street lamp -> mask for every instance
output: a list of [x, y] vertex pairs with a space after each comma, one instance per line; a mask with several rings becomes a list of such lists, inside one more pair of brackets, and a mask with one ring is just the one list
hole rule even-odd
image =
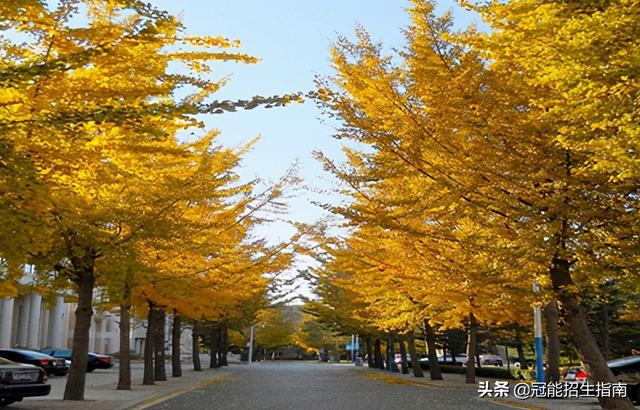
[[[534, 306], [534, 340], [535, 344], [536, 364], [536, 382], [544, 382], [543, 351], [542, 326], [541, 311], [540, 305], [537, 302]], [[540, 290], [537, 281], [534, 281], [533, 286], [533, 291], [537, 294]]]

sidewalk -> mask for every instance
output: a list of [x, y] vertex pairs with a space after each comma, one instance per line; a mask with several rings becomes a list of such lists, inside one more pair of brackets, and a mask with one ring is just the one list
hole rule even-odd
[[[424, 371], [424, 378], [414, 378], [412, 371], [408, 374], [394, 373], [377, 369], [370, 369], [365, 366], [359, 368], [352, 365], [353, 371], [362, 372], [362, 376], [372, 379], [394, 384], [408, 384], [421, 385], [427, 388], [436, 388], [451, 389], [454, 395], [456, 389], [462, 389], [478, 391], [478, 382], [483, 381], [495, 381], [495, 379], [476, 377], [476, 384], [465, 384], [465, 376], [460, 374], [454, 374], [446, 373], [442, 374], [444, 380], [431, 380], [428, 369]], [[478, 398], [478, 400], [485, 400], [511, 408], [528, 409], [573, 410], [596, 410], [601, 409], [597, 400], [592, 398], [568, 399], [547, 399], [533, 398], [525, 400], [518, 400], [512, 396], [508, 398]], [[511, 379], [509, 382], [511, 389], [517, 381]]]
[[[54, 409], [73, 409], [110, 410], [143, 409], [172, 397], [203, 386], [230, 378], [231, 372], [227, 368], [207, 369], [208, 360], [203, 356], [203, 370], [199, 372], [193, 372], [191, 364], [182, 364], [182, 377], [178, 378], [171, 377], [171, 365], [167, 362], [167, 382], [156, 382], [151, 386], [142, 386], [142, 363], [132, 363], [132, 391], [116, 390], [117, 382], [117, 367], [101, 373], [99, 370], [88, 374], [84, 401], [66, 401], [62, 400], [66, 378], [51, 378], [49, 381], [52, 386], [52, 391], [48, 396], [42, 397], [26, 398], [21, 402], [15, 403], [8, 408], [41, 410]], [[230, 364], [230, 366], [238, 366], [238, 364]]]

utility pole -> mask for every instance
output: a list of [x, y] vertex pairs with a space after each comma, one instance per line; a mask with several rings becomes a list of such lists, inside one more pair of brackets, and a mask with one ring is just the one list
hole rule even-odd
[[254, 325], [251, 325], [250, 328], [248, 356], [248, 363], [252, 363], [253, 357], [253, 349], [254, 329]]
[[355, 335], [352, 334], [351, 339], [350, 350], [351, 356], [350, 361], [353, 362], [354, 360], [354, 353], [355, 339]]
[[[542, 330], [541, 307], [537, 302], [534, 307], [534, 339], [535, 343], [536, 363], [536, 381], [543, 383], [545, 379], [544, 376], [543, 353], [543, 339]], [[538, 284], [536, 280], [533, 284], [533, 290], [536, 294], [540, 289]]]
[[355, 363], [356, 367], [358, 364], [358, 356], [360, 352], [360, 339], [357, 334], [354, 337], [355, 343], [353, 346], [353, 363]]

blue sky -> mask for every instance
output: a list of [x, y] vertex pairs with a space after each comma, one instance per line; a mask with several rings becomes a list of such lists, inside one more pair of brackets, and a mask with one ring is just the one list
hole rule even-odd
[[[231, 77], [231, 81], [216, 95], [217, 99], [245, 99], [255, 95], [266, 96], [313, 89], [314, 76], [331, 74], [329, 48], [339, 35], [353, 37], [355, 26], [360, 24], [377, 40], [382, 41], [387, 48], [400, 48], [405, 44], [401, 30], [409, 24], [409, 18], [405, 10], [411, 4], [404, 0], [328, 0], [322, 1], [300, 0], [245, 0], [223, 1], [195, 0], [151, 0], [152, 4], [181, 17], [188, 33], [194, 35], [220, 35], [243, 42], [240, 50], [262, 59], [256, 65], [242, 65], [231, 63], [220, 65], [217, 75]], [[245, 181], [257, 177], [276, 181], [297, 160], [305, 187], [290, 203], [289, 219], [310, 223], [322, 217], [323, 211], [311, 203], [312, 200], [327, 202], [335, 201], [335, 195], [318, 193], [313, 191], [331, 191], [336, 183], [312, 157], [312, 150], [321, 150], [331, 158], [342, 159], [339, 141], [333, 138], [335, 123], [320, 120], [322, 115], [311, 101], [303, 105], [294, 104], [284, 108], [262, 109], [211, 116], [203, 118], [209, 128], [221, 130], [220, 142], [229, 146], [237, 146], [259, 135], [263, 138], [244, 159], [240, 175]], [[439, 1], [438, 12], [453, 9], [457, 26], [464, 26], [479, 19], [456, 6], [453, 1]], [[274, 223], [258, 232], [274, 242], [284, 240], [293, 232], [285, 223]]]

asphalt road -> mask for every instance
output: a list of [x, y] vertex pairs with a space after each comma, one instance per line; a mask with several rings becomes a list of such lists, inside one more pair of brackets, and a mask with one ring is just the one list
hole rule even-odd
[[399, 409], [403, 410], [420, 409], [501, 409], [507, 408], [478, 398], [474, 390], [467, 389], [430, 387], [410, 384], [393, 384], [365, 376], [370, 372], [356, 369], [350, 366], [299, 362], [270, 362], [229, 367], [230, 376], [158, 404], [150, 409], [214, 409], [218, 410], [233, 409], [271, 409], [278, 410], [297, 409], [312, 410], [316, 409], [347, 410], [356, 410]]

